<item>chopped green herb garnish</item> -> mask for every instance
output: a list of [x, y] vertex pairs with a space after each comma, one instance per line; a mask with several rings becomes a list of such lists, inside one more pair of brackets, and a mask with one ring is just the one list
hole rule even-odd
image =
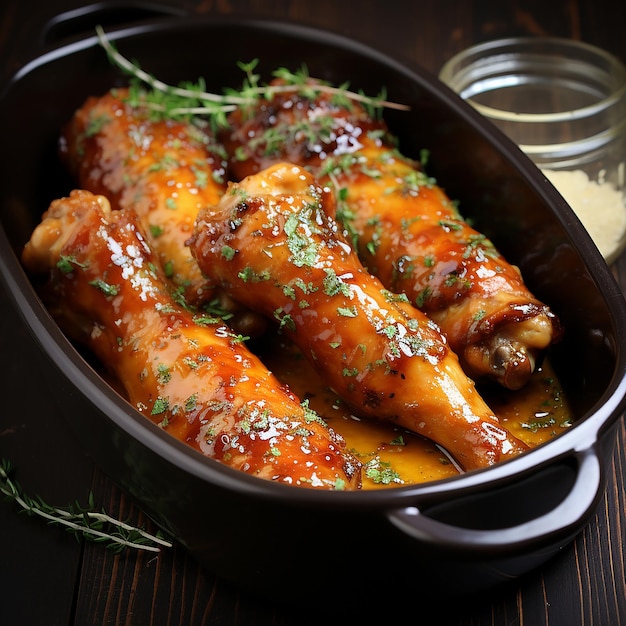
[[111, 296], [112, 297], [118, 295], [119, 291], [118, 287], [110, 284], [100, 278], [98, 278], [89, 282], [90, 285], [95, 287], [101, 291], [107, 296]]

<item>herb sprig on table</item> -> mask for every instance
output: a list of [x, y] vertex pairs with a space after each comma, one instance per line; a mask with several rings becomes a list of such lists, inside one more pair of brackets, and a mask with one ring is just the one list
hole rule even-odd
[[384, 108], [408, 110], [408, 106], [388, 101], [384, 90], [376, 97], [368, 96], [362, 92], [350, 91], [348, 82], [336, 87], [324, 81], [318, 80], [311, 84], [307, 68], [303, 66], [300, 70], [293, 72], [285, 68], [279, 68], [273, 72], [273, 77], [283, 79], [284, 85], [268, 85], [262, 83], [260, 75], [255, 72], [259, 60], [255, 59], [247, 63], [239, 62], [238, 66], [244, 73], [245, 77], [240, 89], [224, 89], [221, 94], [207, 92], [204, 79], [199, 79], [197, 83], [186, 82], [175, 86], [167, 84], [142, 69], [138, 62], [129, 60], [118, 51], [114, 43], [109, 40], [101, 26], [97, 26], [96, 31], [100, 44], [104, 48], [111, 63], [134, 80], [135, 93], [139, 95], [138, 87], [142, 84], [150, 88], [150, 92], [140, 91], [141, 104], [149, 107], [155, 112], [170, 118], [181, 118], [193, 116], [207, 116], [214, 126], [223, 127], [227, 125], [226, 115], [237, 108], [252, 105], [261, 98], [271, 99], [272, 95], [284, 91], [293, 91], [296, 86], [304, 96], [314, 97], [319, 92], [330, 94], [339, 103], [347, 104], [351, 101], [359, 102], [373, 113]]
[[171, 547], [172, 543], [166, 540], [160, 533], [151, 534], [142, 529], [110, 517], [103, 511], [95, 511], [93, 493], [89, 495], [88, 506], [84, 507], [77, 503], [61, 508], [48, 505], [38, 496], [33, 497], [26, 495], [17, 481], [12, 478], [13, 469], [10, 463], [3, 459], [0, 463], [0, 492], [5, 498], [13, 501], [28, 515], [39, 517], [45, 520], [50, 524], [62, 527], [73, 534], [78, 538], [82, 537], [93, 542], [102, 543], [115, 552], [120, 552], [127, 548], [159, 552], [162, 547]]

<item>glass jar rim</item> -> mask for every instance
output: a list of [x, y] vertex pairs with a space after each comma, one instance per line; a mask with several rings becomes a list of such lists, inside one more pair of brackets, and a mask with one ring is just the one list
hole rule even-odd
[[[543, 37], [513, 37], [486, 41], [467, 48], [450, 58], [442, 67], [439, 73], [439, 79], [460, 95], [484, 116], [494, 119], [511, 122], [530, 123], [572, 121], [593, 116], [614, 106], [626, 98], [626, 66], [614, 55], [594, 45], [571, 38]], [[513, 73], [514, 68], [539, 60], [545, 63], [566, 63], [575, 76], [588, 80], [590, 75], [602, 78], [602, 73], [606, 79], [601, 81], [603, 87], [607, 87], [606, 94], [592, 103], [572, 109], [554, 112], [524, 113], [491, 107], [472, 100], [472, 96], [488, 92], [489, 78], [498, 78], [499, 86], [520, 86], [520, 78]], [[602, 72], [601, 67], [607, 68]]]

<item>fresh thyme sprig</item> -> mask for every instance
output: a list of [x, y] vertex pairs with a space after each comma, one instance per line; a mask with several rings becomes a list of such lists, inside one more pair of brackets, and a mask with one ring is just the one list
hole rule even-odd
[[267, 85], [261, 84], [259, 75], [254, 72], [259, 59], [237, 65], [246, 75], [240, 90], [226, 89], [221, 95], [205, 91], [204, 81], [173, 86], [163, 82], [142, 69], [137, 62], [133, 62], [122, 55], [107, 37], [102, 27], [98, 25], [96, 31], [100, 44], [104, 48], [111, 63], [123, 72], [152, 89], [153, 93], [146, 104], [154, 110], [166, 113], [173, 117], [189, 115], [206, 115], [212, 118], [213, 124], [226, 125], [226, 114], [240, 107], [254, 104], [261, 97], [271, 98], [274, 93], [293, 91], [296, 86], [303, 95], [312, 97], [316, 93], [327, 93], [342, 101], [357, 101], [372, 109], [391, 108], [401, 110], [409, 110], [408, 106], [385, 100], [384, 91], [379, 97], [370, 97], [361, 92], [348, 91], [348, 83], [336, 87], [317, 80], [314, 86], [309, 82], [308, 71], [304, 68], [297, 72], [292, 72], [285, 68], [279, 68], [273, 73], [274, 77], [282, 78], [287, 84], [281, 85]]
[[171, 547], [172, 543], [168, 541], [159, 533], [155, 535], [121, 521], [115, 519], [103, 512], [94, 511], [94, 494], [90, 493], [87, 509], [76, 503], [64, 509], [48, 505], [40, 497], [30, 497], [24, 493], [19, 483], [11, 477], [12, 469], [11, 463], [3, 459], [0, 463], [0, 493], [17, 504], [26, 514], [44, 518], [49, 524], [60, 526], [77, 536], [99, 543], [105, 543], [107, 547], [118, 553], [127, 548], [159, 552], [162, 547]]

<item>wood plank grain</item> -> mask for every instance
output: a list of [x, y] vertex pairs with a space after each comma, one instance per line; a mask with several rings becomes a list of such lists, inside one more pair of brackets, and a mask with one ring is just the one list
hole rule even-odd
[[[13, 478], [20, 483], [25, 493], [33, 497], [38, 495], [50, 505], [65, 506], [78, 500], [87, 504], [93, 464], [81, 451], [67, 429], [59, 410], [46, 390], [46, 363], [17, 316], [8, 305], [8, 297], [0, 283], [0, 301], [3, 307], [0, 322], [0, 354], [2, 358], [0, 381], [0, 395], [2, 402], [0, 413], [0, 458], [10, 461], [14, 469]], [[81, 545], [74, 537], [62, 529], [49, 526], [43, 519], [26, 516], [13, 501], [0, 499], [0, 624], [68, 624], [73, 611], [73, 591], [80, 571]]]

